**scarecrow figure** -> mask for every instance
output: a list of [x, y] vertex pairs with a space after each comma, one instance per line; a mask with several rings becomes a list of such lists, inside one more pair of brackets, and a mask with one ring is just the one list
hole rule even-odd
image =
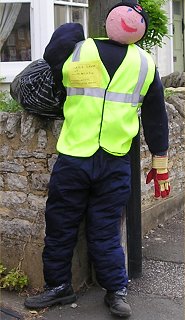
[[163, 93], [163, 89], [159, 75], [151, 56], [136, 44], [144, 37], [148, 28], [148, 16], [141, 6], [134, 1], [122, 1], [117, 4], [108, 12], [106, 20], [106, 30], [108, 38], [85, 39], [82, 26], [75, 23], [71, 23], [60, 26], [54, 33], [44, 53], [44, 58], [51, 67], [53, 75], [58, 87], [65, 92], [65, 100], [63, 109], [64, 121], [57, 144], [58, 157], [52, 171], [46, 208], [46, 227], [45, 246], [43, 252], [44, 276], [46, 285], [43, 293], [26, 299], [25, 306], [29, 308], [39, 309], [58, 304], [65, 304], [74, 302], [76, 298], [72, 285], [71, 263], [80, 223], [85, 215], [88, 252], [95, 269], [97, 280], [102, 287], [106, 289], [105, 302], [112, 314], [124, 317], [131, 316], [131, 308], [126, 299], [128, 280], [125, 265], [125, 257], [123, 249], [120, 243], [120, 226], [123, 207], [127, 204], [131, 190], [130, 184], [131, 176], [129, 152], [133, 138], [137, 135], [139, 128], [138, 111], [140, 110], [145, 139], [152, 156], [152, 167], [147, 177], [147, 183], [154, 179], [156, 197], [165, 197], [169, 195], [170, 189], [168, 179], [168, 161], [167, 157], [168, 143], [168, 123]]

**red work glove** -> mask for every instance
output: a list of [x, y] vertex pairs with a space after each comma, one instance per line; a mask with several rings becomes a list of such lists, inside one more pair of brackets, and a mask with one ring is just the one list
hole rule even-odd
[[147, 175], [146, 180], [146, 184], [150, 183], [152, 179], [153, 181], [154, 179], [155, 197], [157, 198], [161, 196], [163, 198], [167, 197], [169, 195], [170, 191], [170, 187], [168, 169], [168, 157], [166, 156], [153, 156], [152, 159], [152, 168], [150, 171]]

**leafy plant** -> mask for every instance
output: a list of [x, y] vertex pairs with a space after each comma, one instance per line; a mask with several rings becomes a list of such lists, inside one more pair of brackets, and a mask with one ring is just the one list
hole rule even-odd
[[12, 98], [9, 93], [8, 91], [0, 91], [0, 111], [10, 112], [14, 112], [21, 111], [23, 110], [21, 106], [13, 99]]
[[164, 90], [164, 94], [165, 100], [167, 100], [173, 96], [177, 96], [178, 94], [178, 92], [176, 92], [173, 90], [169, 88], [165, 88]]
[[2, 276], [6, 270], [6, 266], [5, 268], [1, 262], [0, 264], [0, 277], [2, 277]]
[[146, 35], [138, 44], [144, 49], [149, 52], [150, 52], [153, 47], [157, 45], [157, 46], [162, 47], [162, 44], [164, 44], [163, 39], [165, 36], [169, 37], [168, 30], [168, 18], [165, 11], [162, 7], [165, 4], [166, 0], [140, 0], [139, 2], [148, 14], [149, 16], [149, 24], [148, 31]]
[[[1, 286], [1, 288], [5, 288], [10, 290], [11, 291], [13, 290], [20, 291], [26, 286], [28, 285], [28, 279], [27, 275], [24, 274], [24, 272], [18, 269], [15, 268], [11, 270], [5, 276], [1, 278], [0, 282]], [[3, 272], [7, 269], [1, 264], [0, 266], [3, 271]]]

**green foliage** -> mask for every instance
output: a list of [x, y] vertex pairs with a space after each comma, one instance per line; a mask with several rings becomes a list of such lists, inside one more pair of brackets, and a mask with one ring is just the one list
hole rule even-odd
[[6, 266], [5, 268], [1, 262], [0, 265], [0, 277], [3, 275], [6, 270]]
[[11, 270], [5, 275], [4, 274], [5, 270], [6, 272], [6, 268], [2, 265], [4, 264], [0, 264], [0, 273], [1, 277], [0, 282], [1, 288], [5, 288], [11, 291], [13, 290], [17, 291], [21, 291], [22, 289], [28, 285], [28, 278], [24, 273], [24, 272], [20, 270], [15, 268]]
[[14, 112], [21, 111], [23, 110], [21, 106], [11, 97], [8, 91], [0, 91], [0, 111], [10, 112]]
[[163, 41], [164, 36], [165, 36], [169, 37], [168, 30], [168, 18], [164, 9], [162, 9], [162, 5], [164, 5], [166, 1], [167, 0], [140, 0], [139, 2], [148, 14], [149, 16], [149, 25], [148, 32], [146, 35], [139, 43], [140, 46], [147, 51], [150, 52], [153, 47], [157, 45], [157, 46], [162, 47]]
[[178, 95], [178, 93], [177, 92], [173, 92], [175, 91], [170, 89], [170, 88], [165, 88], [164, 90], [164, 94], [165, 100], [169, 100], [167, 99], [173, 96]]

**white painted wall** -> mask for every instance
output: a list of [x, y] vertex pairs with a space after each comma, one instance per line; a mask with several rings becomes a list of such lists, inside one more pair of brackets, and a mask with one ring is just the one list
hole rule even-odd
[[169, 22], [168, 26], [169, 38], [167, 37], [166, 36], [163, 40], [164, 44], [163, 44], [162, 48], [158, 47], [155, 48], [155, 59], [154, 59], [158, 68], [160, 75], [161, 76], [165, 76], [173, 72], [174, 71], [173, 66], [173, 25], [172, 6], [172, 0], [169, 0], [164, 6], [164, 10], [166, 11]]
[[49, 41], [52, 34], [54, 30], [54, 4], [52, 0], [32, 0], [31, 5], [31, 27], [32, 25], [31, 33], [32, 45], [33, 51], [32, 60], [35, 60], [42, 57], [44, 52], [44, 49]]

